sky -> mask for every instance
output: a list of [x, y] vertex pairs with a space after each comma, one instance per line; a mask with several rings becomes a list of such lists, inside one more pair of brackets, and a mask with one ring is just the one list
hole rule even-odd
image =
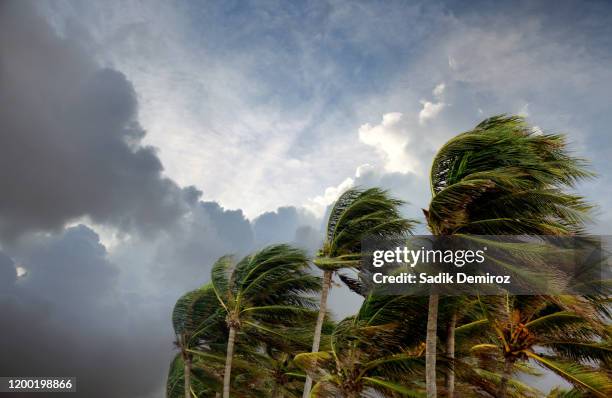
[[[612, 84], [612, 4], [602, 1], [509, 2], [243, 1], [2, 1], [0, 7], [0, 312], [2, 319], [0, 374], [77, 375], [80, 397], [162, 397], [167, 369], [173, 351], [170, 312], [177, 297], [207, 281], [211, 263], [226, 252], [241, 255], [270, 243], [288, 241], [313, 251], [320, 242], [325, 212], [342, 191], [353, 186], [382, 186], [407, 202], [405, 215], [418, 218], [429, 199], [428, 171], [434, 154], [445, 141], [490, 116], [503, 113], [524, 115], [536, 131], [566, 133], [576, 155], [589, 159], [598, 177], [577, 187], [598, 208], [589, 230], [606, 235], [612, 222], [611, 114]], [[359, 299], [339, 286], [332, 289], [332, 310], [338, 318], [352, 313]]]

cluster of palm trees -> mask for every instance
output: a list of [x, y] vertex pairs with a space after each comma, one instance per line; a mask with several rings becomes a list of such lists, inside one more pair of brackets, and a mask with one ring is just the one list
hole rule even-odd
[[[304, 251], [287, 245], [273, 245], [238, 260], [230, 256], [220, 258], [211, 269], [211, 282], [177, 300], [172, 317], [179, 352], [170, 366], [167, 384], [167, 397], [429, 397], [536, 397], [545, 395], [533, 382], [542, 372], [553, 373], [565, 381], [565, 387], [548, 392], [548, 397], [612, 397], [612, 358], [609, 291], [587, 296], [514, 296], [509, 294], [493, 296], [450, 296], [374, 295], [343, 270], [359, 270], [362, 264], [362, 240], [368, 237], [396, 237], [411, 234], [418, 221], [404, 218], [399, 210], [403, 203], [379, 188], [347, 190], [337, 201], [330, 211], [323, 245], [313, 260]], [[424, 213], [427, 227], [433, 235], [582, 235], [591, 207], [581, 196], [571, 192], [576, 182], [591, 176], [584, 161], [569, 155], [563, 135], [537, 134], [519, 117], [495, 116], [447, 142], [435, 157], [431, 173], [432, 200]], [[335, 275], [364, 298], [357, 314], [335, 323], [327, 314], [327, 297]], [[309, 269], [310, 263], [322, 270], [322, 277], [314, 276]]]

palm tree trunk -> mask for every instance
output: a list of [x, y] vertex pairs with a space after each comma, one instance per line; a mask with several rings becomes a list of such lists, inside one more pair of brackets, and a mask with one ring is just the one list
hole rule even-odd
[[446, 351], [447, 357], [450, 361], [450, 365], [446, 375], [446, 389], [448, 398], [454, 398], [455, 376], [454, 370], [455, 368], [454, 360], [455, 358], [455, 330], [457, 319], [457, 315], [456, 310], [453, 310], [452, 314], [447, 326], [447, 332]]
[[190, 376], [191, 372], [191, 359], [188, 354], [184, 354], [184, 397], [187, 398], [191, 398]]
[[229, 332], [227, 349], [225, 369], [224, 373], [223, 386], [223, 398], [230, 398], [230, 388], [231, 372], [235, 341], [236, 329], [233, 325], [229, 327]]
[[513, 368], [513, 364], [512, 361], [507, 358], [506, 357], [504, 364], [504, 368], [501, 379], [500, 383], [499, 392], [498, 394], [499, 398], [506, 398], [507, 396], [507, 391], [508, 383]]
[[438, 312], [439, 294], [431, 294], [429, 298], [429, 303], [426, 336], [426, 384], [427, 398], [437, 398], [436, 369], [436, 357], [437, 335], [437, 324]]
[[[328, 293], [331, 286], [332, 276], [332, 271], [325, 270], [323, 274], [323, 278], [321, 295], [318, 316], [316, 324], [311, 352], [317, 352], [319, 351], [322, 328], [326, 312]], [[310, 376], [307, 376], [304, 387], [303, 394], [303, 398], [309, 398], [313, 380]]]

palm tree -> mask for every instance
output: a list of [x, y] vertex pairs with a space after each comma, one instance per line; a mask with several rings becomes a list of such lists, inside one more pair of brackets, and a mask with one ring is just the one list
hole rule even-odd
[[331, 335], [330, 350], [296, 355], [295, 363], [306, 371], [316, 382], [311, 392], [311, 397], [332, 397], [355, 398], [365, 395], [391, 397], [397, 396], [422, 397], [423, 393], [419, 379], [422, 374], [424, 353], [423, 336], [418, 334], [419, 324], [425, 324], [424, 302], [422, 297], [367, 295], [357, 315], [346, 318], [337, 325]]
[[[430, 231], [435, 235], [472, 234], [491, 235], [522, 234], [547, 235], [567, 235], [581, 232], [586, 214], [591, 207], [579, 196], [565, 191], [578, 181], [592, 175], [585, 169], [585, 162], [569, 155], [564, 136], [549, 134], [535, 134], [522, 117], [501, 115], [484, 120], [472, 130], [461, 134], [447, 142], [438, 152], [433, 162], [430, 178], [432, 197], [428, 210], [424, 211]], [[429, 398], [437, 397], [436, 368], [436, 349], [439, 294], [431, 293], [429, 301], [427, 335], [427, 357], [426, 384]]]
[[[488, 343], [492, 336], [484, 318], [479, 297], [462, 297], [458, 300], [450, 297], [445, 299], [459, 305], [456, 311], [452, 308], [440, 307], [447, 312], [441, 314], [441, 320], [455, 313], [457, 322], [454, 336], [455, 350], [453, 359], [448, 361], [447, 371], [455, 376], [456, 383], [453, 387], [458, 396], [497, 396], [503, 376], [498, 361], [486, 355], [475, 355], [471, 348], [482, 343]], [[510, 396], [518, 398], [534, 398], [543, 396], [540, 392], [517, 379], [508, 377], [507, 382]], [[516, 367], [521, 373], [536, 376], [540, 375], [526, 363]]]
[[[209, 284], [187, 293], [178, 299], [174, 307], [172, 315], [172, 322], [176, 337], [176, 344], [180, 351], [180, 355], [172, 362], [170, 374], [175, 379], [169, 385], [169, 390], [176, 390], [176, 379], [182, 375], [184, 397], [188, 398], [192, 396], [191, 376], [192, 372], [192, 350], [204, 344], [210, 345], [220, 344], [225, 333], [221, 308], [218, 303], [212, 285]], [[175, 370], [182, 363], [182, 372]]]
[[214, 265], [211, 272], [213, 289], [220, 305], [225, 312], [228, 331], [226, 358], [223, 382], [223, 398], [229, 398], [232, 364], [236, 340], [238, 332], [259, 334], [261, 336], [282, 336], [279, 328], [292, 326], [292, 322], [309, 317], [314, 320], [316, 305], [308, 295], [319, 292], [321, 287], [320, 278], [310, 275], [307, 271], [309, 264], [308, 258], [303, 251], [286, 245], [273, 245], [247, 256], [236, 264], [231, 256], [221, 257]]
[[[315, 321], [314, 312], [312, 316], [295, 319], [289, 327], [276, 324], [274, 333], [250, 329], [246, 333], [249, 340], [237, 346], [237, 350], [239, 354], [239, 359], [243, 365], [239, 368], [242, 375], [251, 374], [255, 376], [258, 384], [265, 397], [282, 398], [294, 398], [301, 397], [304, 382], [306, 375], [295, 365], [294, 358], [297, 353], [308, 351], [310, 347], [312, 329]], [[329, 348], [329, 337], [334, 325], [326, 321], [323, 330], [322, 342], [324, 347]], [[248, 396], [242, 389], [239, 396]], [[249, 394], [253, 392], [253, 388], [250, 388]], [[236, 360], [234, 358], [233, 367]], [[248, 363], [248, 367], [243, 364]]]
[[[361, 263], [361, 244], [363, 239], [367, 237], [395, 237], [403, 235], [411, 231], [416, 222], [402, 217], [400, 213], [400, 208], [405, 202], [390, 197], [387, 191], [376, 188], [370, 188], [365, 190], [354, 188], [343, 193], [332, 207], [327, 224], [325, 241], [313, 263], [323, 271], [323, 280], [317, 322], [315, 328], [311, 352], [318, 352], [320, 347], [321, 331], [326, 312], [328, 292], [331, 286], [333, 274], [343, 268], [359, 268]], [[312, 383], [312, 377], [308, 376], [305, 383], [303, 394], [304, 398], [309, 396]]]
[[612, 380], [606, 372], [593, 365], [599, 362], [606, 364], [612, 363], [612, 347], [609, 341], [611, 335], [606, 326], [606, 320], [588, 300], [577, 296], [560, 296], [556, 297], [536, 296], [489, 296], [479, 298], [484, 317], [479, 325], [481, 336], [485, 336], [483, 341], [471, 345], [470, 350], [478, 355], [493, 355], [500, 358], [503, 365], [499, 396], [503, 398], [507, 396], [508, 381], [517, 363], [529, 360], [554, 373], [574, 385], [576, 389], [597, 397], [608, 397], [612, 392]]
[[201, 364], [197, 358], [193, 358], [190, 366], [189, 375], [190, 380], [188, 389], [184, 389], [184, 378], [186, 374], [184, 370], [184, 362], [180, 353], [176, 355], [171, 363], [167, 379], [166, 394], [166, 398], [184, 398], [185, 396], [201, 398], [208, 397], [214, 397], [216, 388], [221, 385], [221, 379], [217, 377], [207, 369], [202, 369]]

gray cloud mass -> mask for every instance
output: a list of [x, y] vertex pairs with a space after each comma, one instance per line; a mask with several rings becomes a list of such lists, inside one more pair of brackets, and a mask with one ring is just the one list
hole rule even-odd
[[31, 230], [60, 228], [67, 221], [86, 216], [99, 223], [111, 223], [125, 229], [154, 229], [174, 221], [184, 210], [183, 192], [174, 182], [162, 176], [162, 166], [153, 148], [138, 145], [144, 133], [137, 120], [138, 105], [133, 87], [121, 72], [97, 66], [78, 38], [58, 37], [49, 25], [30, 8], [30, 3], [9, 1], [0, 3], [0, 125], [0, 188], [0, 237], [11, 238]]

